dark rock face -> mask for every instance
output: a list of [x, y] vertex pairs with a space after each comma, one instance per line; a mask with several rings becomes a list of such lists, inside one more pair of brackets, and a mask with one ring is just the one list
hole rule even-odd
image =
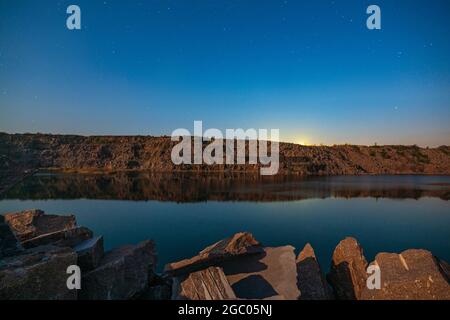
[[84, 241], [91, 239], [93, 236], [93, 232], [87, 228], [83, 227], [76, 227], [71, 229], [66, 229], [50, 233], [44, 234], [22, 242], [22, 245], [26, 248], [31, 248], [39, 246], [51, 244], [63, 247], [73, 247], [79, 244]]
[[427, 250], [410, 249], [405, 251], [400, 254], [390, 253], [381, 253], [376, 256], [375, 261], [370, 264], [376, 264], [380, 268], [381, 282], [381, 288], [369, 290], [366, 286], [362, 292], [361, 299], [376, 300], [450, 300], [450, 285], [446, 276], [442, 271], [438, 260]]
[[240, 256], [252, 254], [261, 253], [263, 250], [259, 242], [255, 240], [252, 234], [248, 233], [238, 233], [231, 237], [220, 241], [204, 249], [196, 256], [192, 258], [168, 264], [165, 267], [165, 272], [175, 275], [199, 270], [218, 263], [222, 261]]
[[63, 248], [51, 246], [44, 246], [27, 250], [23, 254], [1, 260], [0, 263], [0, 300], [71, 300], [77, 298], [77, 290], [69, 290], [66, 285], [67, 277], [67, 268], [71, 265], [76, 265], [77, 259], [75, 252], [69, 248]]
[[0, 259], [17, 254], [22, 250], [21, 246], [7, 223], [5, 223], [3, 215], [0, 215]]
[[226, 276], [233, 290], [238, 298], [245, 299], [280, 299], [295, 300], [299, 298], [300, 292], [297, 286], [297, 270], [295, 258], [294, 247], [290, 246], [284, 246], [273, 248], [267, 247], [263, 248], [262, 252], [257, 254], [241, 256], [235, 259], [227, 260], [219, 264], [223, 269]]
[[6, 214], [5, 219], [19, 240], [19, 241], [23, 242], [42, 235], [52, 233], [63, 230], [71, 229], [76, 227], [76, 223], [75, 216], [72, 215], [68, 216], [48, 215], [44, 213], [44, 211], [34, 209], [15, 213]]
[[78, 258], [78, 265], [83, 272], [89, 271], [98, 267], [102, 258], [104, 254], [103, 236], [96, 236], [96, 237], [86, 240], [80, 243], [73, 248], [77, 254]]
[[346, 238], [340, 242], [334, 251], [333, 256], [331, 269], [328, 275], [328, 279], [334, 290], [336, 297], [343, 300], [352, 300], [361, 298], [361, 293], [366, 286], [367, 276], [367, 266], [368, 264], [363, 254], [363, 250], [355, 238]]
[[215, 267], [209, 267], [209, 268], [189, 274], [190, 275], [174, 278], [172, 292], [173, 292], [172, 299], [175, 300], [218, 300], [237, 299], [226, 277], [221, 268]]
[[138, 298], [141, 300], [170, 300], [172, 295], [172, 290], [173, 278], [166, 275], [155, 275], [155, 276], [151, 283], [149, 288]]
[[297, 284], [301, 293], [300, 300], [327, 300], [332, 298], [332, 296], [315, 255], [314, 250], [308, 242], [298, 256], [296, 261], [297, 265]]
[[107, 300], [122, 300], [136, 298], [140, 295], [147, 289], [155, 274], [156, 256], [154, 241], [145, 241], [137, 245], [124, 246], [113, 250], [105, 254], [98, 267], [90, 272], [84, 274], [82, 278], [82, 289], [80, 292], [80, 299]]

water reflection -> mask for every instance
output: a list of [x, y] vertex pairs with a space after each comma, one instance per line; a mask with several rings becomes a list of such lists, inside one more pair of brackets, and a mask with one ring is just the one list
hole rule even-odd
[[263, 202], [286, 201], [319, 198], [357, 198], [361, 197], [407, 199], [418, 199], [424, 197], [433, 197], [445, 200], [450, 200], [450, 177], [446, 176], [360, 176], [326, 177], [310, 177], [306, 178], [289, 176], [263, 177], [259, 175], [213, 174], [206, 175], [183, 173], [182, 174], [122, 172], [111, 174], [62, 174], [40, 173], [28, 178], [11, 189], [1, 197], [5, 199], [35, 200], [54, 199], [82, 199], [151, 200], [182, 202], [199, 202], [211, 200], [220, 201], [248, 201]]

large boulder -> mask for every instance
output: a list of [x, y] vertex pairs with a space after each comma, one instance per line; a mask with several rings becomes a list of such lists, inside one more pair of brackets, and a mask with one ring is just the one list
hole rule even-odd
[[240, 256], [238, 258], [224, 261], [218, 264], [223, 269], [228, 281], [237, 297], [243, 299], [280, 299], [295, 300], [299, 298], [300, 292], [297, 286], [297, 270], [295, 253], [294, 252], [295, 248], [290, 246], [271, 248], [269, 247], [263, 248], [262, 252], [256, 254]]
[[19, 241], [23, 242], [42, 235], [51, 233], [76, 227], [76, 221], [75, 216], [71, 215], [67, 216], [51, 215], [44, 214], [44, 211], [34, 209], [15, 213], [9, 213], [5, 215], [5, 219], [17, 237]]
[[332, 296], [327, 283], [323, 275], [315, 254], [314, 250], [311, 245], [307, 243], [297, 258], [296, 262], [297, 264], [297, 284], [301, 293], [300, 300], [327, 300], [332, 298]]
[[0, 259], [17, 254], [22, 250], [21, 246], [14, 234], [7, 223], [5, 223], [3, 215], [0, 215]]
[[66, 273], [68, 267], [77, 263], [77, 256], [72, 249], [52, 246], [45, 246], [27, 250], [19, 255], [0, 260], [0, 300], [72, 300], [77, 298], [77, 290], [69, 290], [66, 283], [69, 275]]
[[361, 293], [366, 286], [367, 278], [367, 266], [368, 264], [363, 254], [363, 249], [357, 241], [356, 239], [348, 237], [341, 241], [335, 249], [333, 255], [331, 269], [328, 275], [328, 279], [334, 290], [336, 297], [343, 300], [353, 300], [361, 298]]
[[400, 254], [390, 253], [379, 253], [371, 264], [379, 267], [381, 279], [381, 285], [380, 289], [369, 289], [365, 287], [360, 298], [370, 300], [450, 300], [450, 285], [447, 277], [440, 266], [440, 262], [433, 256], [431, 252], [425, 250], [411, 249], [405, 251]]
[[104, 255], [103, 236], [97, 236], [90, 239], [84, 241], [80, 243], [73, 247], [73, 248], [77, 254], [78, 258], [78, 265], [83, 272], [89, 271], [99, 266], [100, 262]]
[[106, 253], [97, 268], [87, 273], [84, 273], [82, 277], [82, 288], [80, 292], [80, 298], [86, 300], [123, 300], [135, 298], [139, 296], [147, 289], [155, 274], [156, 258], [156, 254], [154, 242], [148, 240], [135, 245], [129, 245], [118, 248]]
[[173, 279], [172, 296], [172, 300], [220, 300], [237, 299], [226, 277], [221, 268], [215, 267], [209, 267], [209, 268], [189, 274], [189, 275], [177, 277]]
[[251, 233], [244, 232], [242, 233], [238, 233], [231, 237], [220, 241], [204, 249], [196, 256], [192, 258], [168, 264], [165, 267], [165, 272], [175, 275], [192, 272], [203, 269], [229, 259], [263, 252], [263, 249], [258, 241], [257, 242]]

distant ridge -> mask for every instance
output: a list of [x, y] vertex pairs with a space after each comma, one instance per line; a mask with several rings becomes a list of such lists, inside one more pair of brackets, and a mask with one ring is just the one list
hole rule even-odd
[[[43, 168], [79, 172], [145, 170], [160, 172], [190, 171], [199, 172], [235, 172], [254, 173], [259, 171], [260, 165], [174, 165], [170, 157], [172, 147], [177, 143], [171, 141], [170, 137], [130, 136], [91, 136], [32, 134], [14, 134], [0, 133], [0, 158], [10, 160], [0, 162], [0, 171], [11, 170], [7, 166], [13, 164], [17, 167], [29, 169]], [[362, 146], [350, 145], [328, 146], [304, 146], [288, 143], [280, 143], [280, 175], [292, 174], [297, 175], [348, 175], [415, 174], [430, 174], [450, 175], [450, 146], [434, 148], [422, 148], [415, 146], [392, 145], [384, 146]]]

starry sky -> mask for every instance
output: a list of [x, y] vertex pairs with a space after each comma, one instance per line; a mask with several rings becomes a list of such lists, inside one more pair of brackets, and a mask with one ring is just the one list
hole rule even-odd
[[[145, 1], [91, 0], [51, 1], [0, 0], [0, 131], [14, 133], [32, 132], [77, 134], [146, 135], [170, 135], [176, 128], [186, 128], [193, 132], [193, 120], [202, 120], [205, 128], [279, 128], [282, 141], [309, 144], [415, 144], [426, 146], [450, 145], [450, 0], [337, 0], [333, 1], [269, 0], [149, 0]], [[381, 7], [382, 30], [368, 30], [366, 26], [366, 9], [371, 3]], [[66, 29], [67, 7], [75, 3], [81, 7], [81, 30]]]

